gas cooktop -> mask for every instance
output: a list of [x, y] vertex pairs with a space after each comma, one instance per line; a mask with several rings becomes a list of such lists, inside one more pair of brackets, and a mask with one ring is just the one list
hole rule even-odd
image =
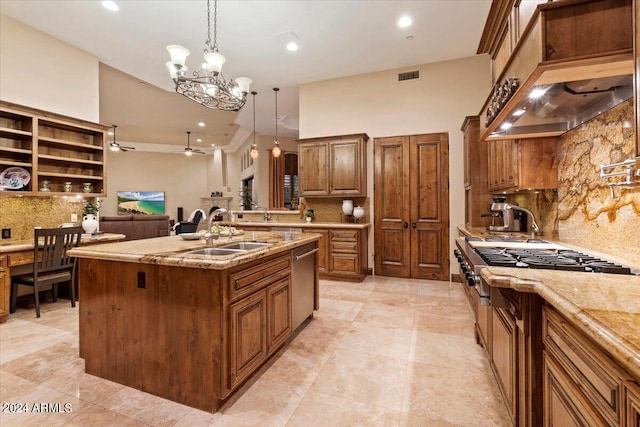
[[592, 272], [629, 275], [638, 273], [629, 267], [571, 249], [511, 248], [484, 247], [476, 247], [475, 250], [485, 263], [490, 266], [496, 266], [525, 268], [548, 269], [570, 271]]

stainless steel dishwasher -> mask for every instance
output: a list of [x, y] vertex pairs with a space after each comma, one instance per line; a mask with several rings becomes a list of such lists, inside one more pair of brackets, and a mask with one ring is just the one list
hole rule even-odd
[[318, 251], [317, 242], [313, 242], [294, 249], [292, 251], [292, 330], [296, 330], [305, 320], [312, 315], [315, 307], [315, 298], [318, 278], [316, 272], [316, 254]]

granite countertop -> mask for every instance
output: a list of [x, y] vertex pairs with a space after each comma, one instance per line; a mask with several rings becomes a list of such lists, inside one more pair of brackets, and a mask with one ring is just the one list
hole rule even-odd
[[197, 240], [183, 240], [179, 235], [96, 245], [74, 248], [68, 254], [81, 258], [86, 258], [183, 267], [192, 268], [215, 269], [219, 270], [262, 258], [306, 244], [320, 239], [321, 235], [313, 233], [252, 232], [248, 232], [230, 239], [224, 236], [214, 241], [213, 247], [223, 246], [230, 243], [243, 241], [254, 242], [267, 242], [272, 244], [262, 248], [230, 255], [208, 255], [186, 254], [188, 251], [206, 248], [206, 243], [203, 239]]
[[633, 276], [609, 274], [532, 269], [522, 269], [499, 267], [487, 267], [482, 269], [481, 274], [488, 284], [495, 287], [510, 288], [522, 292], [537, 293], [585, 334], [601, 345], [623, 366], [627, 368], [636, 379], [640, 379], [640, 276]]
[[[83, 234], [81, 238], [81, 245], [86, 245], [106, 242], [110, 242], [123, 240], [127, 237], [123, 234], [111, 233], [101, 233], [103, 234], [91, 235], [87, 235]], [[18, 241], [5, 242], [0, 242], [0, 254], [34, 249], [34, 240], [16, 240]]]
[[240, 229], [244, 226], [257, 226], [280, 227], [305, 228], [334, 228], [357, 229], [365, 229], [371, 227], [371, 223], [349, 223], [327, 222], [318, 222], [314, 221], [308, 222], [295, 222], [273, 221], [236, 221], [234, 222], [223, 222], [222, 224], [233, 226]]

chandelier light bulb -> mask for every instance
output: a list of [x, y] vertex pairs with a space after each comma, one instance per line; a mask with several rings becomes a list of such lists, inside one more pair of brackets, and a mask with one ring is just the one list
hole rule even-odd
[[235, 82], [240, 91], [244, 94], [248, 93], [252, 81], [250, 78], [246, 77], [236, 77]]
[[171, 61], [175, 68], [179, 70], [185, 66], [187, 56], [190, 56], [190, 51], [180, 46], [176, 45], [170, 45], [166, 47], [171, 57]]
[[279, 142], [278, 141], [274, 141], [274, 146], [272, 150], [272, 153], [273, 157], [279, 157], [281, 153], [281, 150], [279, 146]]
[[222, 66], [226, 60], [224, 56], [217, 52], [213, 52], [205, 54], [204, 58], [209, 70], [213, 72], [215, 76], [220, 73]]
[[256, 159], [259, 157], [259, 153], [257, 149], [253, 144], [250, 151], [250, 157], [255, 160]]

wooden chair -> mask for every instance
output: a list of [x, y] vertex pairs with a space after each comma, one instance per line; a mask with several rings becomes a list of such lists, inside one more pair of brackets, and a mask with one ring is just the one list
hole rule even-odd
[[[68, 250], [79, 245], [83, 227], [71, 227], [66, 228], [35, 229], [34, 236], [34, 254], [33, 273], [11, 276], [11, 295], [10, 312], [15, 313], [18, 285], [32, 286], [34, 290], [35, 303], [37, 317], [40, 318], [39, 287], [46, 286], [52, 286], [53, 302], [57, 301], [58, 283], [70, 281], [71, 306], [75, 308], [75, 258], [67, 255]], [[42, 237], [43, 242], [39, 243]]]

